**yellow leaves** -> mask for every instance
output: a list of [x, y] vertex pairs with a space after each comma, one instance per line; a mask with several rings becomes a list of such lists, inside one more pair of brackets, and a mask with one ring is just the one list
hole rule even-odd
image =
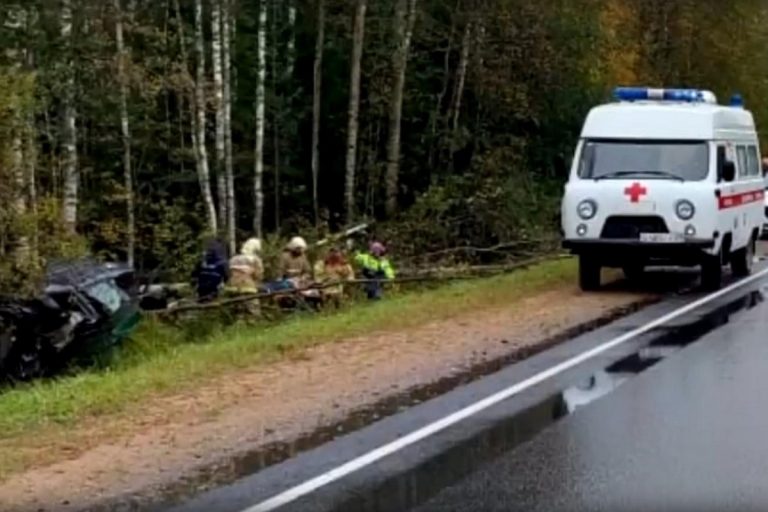
[[640, 80], [641, 53], [639, 46], [639, 29], [637, 22], [638, 18], [637, 14], [628, 2], [620, 0], [607, 0], [600, 14], [601, 39], [600, 46], [600, 54], [602, 65], [602, 76], [597, 81], [608, 85], [621, 84], [637, 84]]

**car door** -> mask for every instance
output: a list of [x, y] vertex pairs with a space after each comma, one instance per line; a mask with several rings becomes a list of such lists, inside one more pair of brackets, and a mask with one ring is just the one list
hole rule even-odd
[[[719, 194], [718, 205], [718, 231], [724, 236], [730, 232], [734, 238], [737, 225], [735, 201], [738, 178], [738, 165], [735, 146], [728, 143], [724, 142], [717, 145], [717, 151], [718, 187], [716, 192]], [[736, 166], [736, 174], [733, 181], [728, 182], [723, 179], [723, 170], [724, 166], [727, 161], [733, 161]]]

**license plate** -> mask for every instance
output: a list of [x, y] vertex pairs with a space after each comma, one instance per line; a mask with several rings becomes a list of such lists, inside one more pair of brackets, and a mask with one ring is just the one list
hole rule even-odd
[[677, 243], [685, 241], [685, 237], [679, 233], [640, 233], [640, 242], [659, 243]]

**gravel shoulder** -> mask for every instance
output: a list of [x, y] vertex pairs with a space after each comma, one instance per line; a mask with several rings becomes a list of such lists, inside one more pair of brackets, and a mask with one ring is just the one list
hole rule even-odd
[[92, 508], [116, 499], [142, 503], [184, 479], [192, 481], [207, 468], [225, 465], [240, 454], [279, 442], [288, 444], [321, 426], [333, 425], [361, 408], [392, 395], [465, 371], [477, 364], [498, 359], [524, 349], [533, 349], [557, 334], [647, 300], [650, 296], [618, 292], [585, 295], [571, 286], [560, 286], [500, 307], [477, 311], [468, 311], [449, 320], [351, 338], [290, 354], [285, 360], [233, 373], [191, 392], [152, 401], [133, 417], [81, 424], [77, 444], [67, 449], [66, 439], [52, 438], [48, 447], [38, 445], [40, 465], [0, 483], [0, 511], [71, 511]]

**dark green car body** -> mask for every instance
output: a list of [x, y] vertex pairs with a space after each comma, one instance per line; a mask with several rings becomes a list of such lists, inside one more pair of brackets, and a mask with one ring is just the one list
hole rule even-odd
[[130, 266], [81, 260], [73, 262], [61, 262], [49, 266], [43, 291], [37, 298], [22, 300], [5, 298], [0, 300], [0, 377], [22, 381], [53, 374], [69, 365], [72, 361], [93, 358], [119, 343], [132, 333], [140, 321], [140, 311], [134, 283], [134, 272]]

